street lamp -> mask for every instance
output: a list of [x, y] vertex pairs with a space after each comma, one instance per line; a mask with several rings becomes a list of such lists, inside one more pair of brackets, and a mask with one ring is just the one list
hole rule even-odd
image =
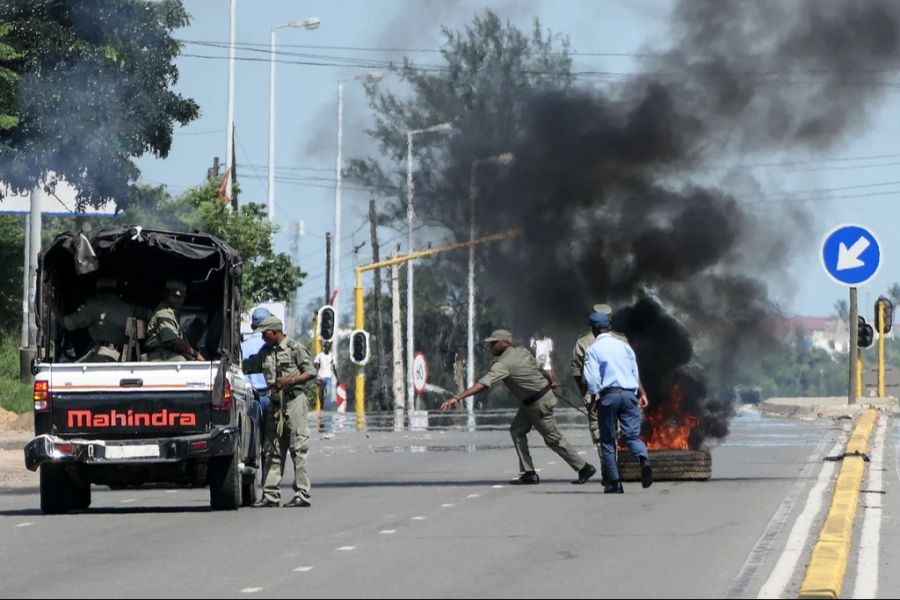
[[[335, 208], [334, 225], [335, 247], [332, 272], [333, 282], [332, 289], [337, 291], [340, 278], [341, 234], [341, 202], [342, 180], [342, 142], [343, 120], [343, 84], [348, 81], [377, 81], [383, 78], [383, 74], [379, 72], [370, 72], [338, 80], [338, 122], [337, 145], [336, 172]], [[339, 317], [341, 297], [338, 293], [334, 305], [336, 326], [339, 331]], [[337, 359], [337, 352], [334, 357]]]
[[302, 28], [308, 30], [313, 30], [319, 28], [320, 20], [317, 16], [304, 19], [292, 21], [284, 24], [273, 26], [270, 32], [270, 78], [269, 101], [269, 126], [268, 169], [267, 214], [270, 224], [274, 222], [274, 201], [275, 183], [274, 179], [275, 125], [275, 60], [276, 30], [284, 28]]
[[[407, 410], [414, 410], [415, 406], [414, 373], [412, 368], [414, 357], [414, 342], [413, 323], [414, 311], [413, 288], [413, 261], [407, 261]], [[451, 131], [453, 127], [451, 123], [447, 122], [417, 130], [411, 130], [407, 132], [407, 190], [408, 252], [413, 252], [413, 232], [414, 210], [413, 200], [414, 190], [412, 166], [413, 148], [413, 137], [420, 134]]]
[[[466, 387], [471, 388], [474, 384], [474, 304], [475, 298], [474, 275], [474, 262], [475, 250], [474, 244], [469, 246], [468, 269], [468, 316], [467, 339]], [[477, 171], [480, 166], [489, 164], [503, 166], [511, 165], [516, 159], [513, 153], [507, 152], [503, 154], [472, 160], [470, 172], [469, 207], [469, 239], [470, 243], [475, 239], [474, 222], [474, 205], [478, 193], [477, 182]], [[466, 407], [470, 422], [473, 426], [474, 417], [473, 398], [469, 396], [466, 400]]]

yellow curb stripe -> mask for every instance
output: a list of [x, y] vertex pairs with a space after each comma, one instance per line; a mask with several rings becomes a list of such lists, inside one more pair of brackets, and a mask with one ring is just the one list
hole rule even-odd
[[[835, 487], [833, 500], [826, 519], [814, 548], [806, 574], [797, 597], [802, 599], [811, 598], [839, 598], [848, 563], [853, 527], [865, 465], [862, 456], [846, 456], [843, 461]], [[860, 417], [848, 443], [846, 452], [867, 452], [869, 439], [874, 428], [878, 411], [869, 408]]]

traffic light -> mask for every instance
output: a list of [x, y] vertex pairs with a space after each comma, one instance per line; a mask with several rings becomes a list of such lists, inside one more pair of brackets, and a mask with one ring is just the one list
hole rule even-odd
[[324, 342], [333, 342], [336, 332], [335, 313], [334, 308], [330, 305], [324, 305], [319, 310], [317, 314], [317, 336]]
[[859, 348], [869, 348], [874, 343], [874, 330], [872, 326], [866, 323], [864, 317], [858, 315], [858, 337], [857, 344]]
[[875, 307], [875, 325], [874, 329], [881, 330], [880, 313], [879, 307], [883, 305], [884, 311], [884, 325], [883, 332], [886, 333], [891, 332], [893, 311], [894, 307], [892, 301], [882, 295], [876, 300]]
[[351, 333], [350, 342], [350, 358], [353, 363], [362, 366], [368, 362], [370, 353], [369, 348], [369, 333], [358, 328]]

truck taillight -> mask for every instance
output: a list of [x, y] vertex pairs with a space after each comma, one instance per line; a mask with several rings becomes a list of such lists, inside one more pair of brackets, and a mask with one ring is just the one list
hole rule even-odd
[[220, 410], [230, 410], [232, 406], [232, 390], [230, 382], [226, 379], [224, 383], [224, 387], [222, 397], [218, 402], [214, 398], [213, 405], [213, 409]]
[[49, 382], [45, 380], [35, 380], [33, 387], [33, 391], [34, 411], [40, 412], [49, 410], [50, 405], [49, 386]]

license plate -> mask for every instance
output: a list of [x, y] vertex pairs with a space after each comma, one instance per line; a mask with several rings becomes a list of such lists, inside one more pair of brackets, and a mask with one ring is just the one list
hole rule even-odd
[[160, 457], [159, 445], [155, 444], [153, 445], [131, 445], [107, 446], [105, 454], [106, 458], [111, 459], [140, 458]]

